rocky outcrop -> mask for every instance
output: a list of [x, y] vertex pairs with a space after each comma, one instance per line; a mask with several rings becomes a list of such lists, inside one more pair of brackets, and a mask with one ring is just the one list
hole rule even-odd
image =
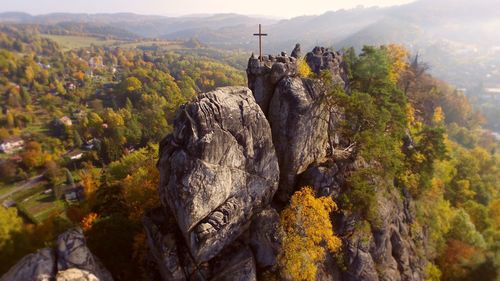
[[292, 57], [296, 58], [297, 59], [301, 58], [302, 57], [301, 46], [299, 43], [297, 43], [292, 51], [291, 56]]
[[254, 97], [258, 105], [262, 108], [263, 111], [267, 116], [269, 104], [274, 93], [274, 89], [277, 83], [284, 77], [297, 75], [296, 59], [294, 57], [282, 56], [264, 56], [262, 63], [257, 57], [252, 54], [252, 57], [249, 59], [247, 71], [248, 82], [248, 86], [252, 91]]
[[[343, 111], [332, 103], [326, 86], [319, 79], [298, 77], [296, 60], [300, 57], [300, 45], [296, 47], [289, 58], [284, 52], [278, 56], [264, 56], [261, 62], [253, 55], [249, 60], [247, 72], [249, 89], [242, 87], [229, 87], [202, 94], [179, 109], [174, 124], [174, 132], [161, 142], [159, 166], [161, 177], [159, 190], [163, 206], [149, 213], [143, 220], [146, 231], [153, 278], [173, 281], [194, 280], [256, 280], [258, 270], [276, 270], [278, 253], [281, 241], [277, 208], [281, 208], [297, 188], [306, 185], [312, 186], [317, 195], [330, 196], [336, 201], [349, 194], [345, 181], [354, 170], [370, 165], [352, 153], [355, 146], [343, 139], [337, 128], [343, 117]], [[370, 224], [358, 213], [341, 212], [335, 215], [335, 232], [343, 239], [343, 265], [339, 266], [339, 259], [330, 255], [318, 269], [317, 280], [388, 280], [423, 280], [423, 268], [426, 261], [419, 256], [421, 233], [409, 226], [412, 214], [411, 198], [404, 196], [391, 183], [377, 184], [376, 211]], [[317, 47], [304, 58], [314, 72], [330, 71], [334, 83], [348, 89], [347, 73], [341, 54]]]
[[218, 255], [206, 262], [202, 263], [197, 262], [192, 256], [187, 246], [179, 229], [175, 227], [175, 221], [173, 217], [168, 211], [163, 208], [160, 208], [150, 211], [147, 216], [142, 220], [146, 231], [147, 241], [151, 262], [151, 268], [147, 271], [152, 275], [149, 280], [165, 280], [174, 281], [197, 280], [229, 280], [256, 281], [256, 268], [253, 254], [247, 246], [239, 240], [224, 248]]
[[28, 255], [22, 259], [6, 273], [0, 279], [1, 281], [48, 280], [68, 281], [73, 280], [112, 281], [113, 279], [110, 273], [106, 270], [95, 256], [90, 251], [87, 247], [81, 228], [75, 228], [67, 231], [59, 236], [56, 243], [56, 249], [48, 248], [40, 250], [36, 253]]
[[200, 95], [193, 101], [181, 107], [178, 111], [174, 124], [174, 132], [163, 140], [160, 147], [160, 158], [158, 167], [160, 171], [160, 195], [163, 205], [172, 211], [179, 228], [194, 259], [198, 262], [204, 262], [213, 258], [226, 246], [230, 244], [249, 227], [252, 216], [270, 203], [277, 188], [279, 172], [277, 159], [271, 136], [270, 127], [262, 111], [255, 101], [250, 90], [243, 87], [226, 87]]
[[319, 165], [327, 160], [327, 156], [331, 156], [338, 145], [338, 138], [335, 133], [336, 124], [339, 117], [334, 108], [329, 108], [322, 101], [325, 97], [325, 91], [321, 89], [321, 84], [311, 79], [304, 79], [297, 77], [286, 77], [277, 84], [270, 104], [268, 117], [271, 125], [273, 138], [280, 166], [280, 182], [278, 194], [280, 200], [286, 202], [295, 190], [298, 175], [304, 172], [313, 164]]
[[[312, 186], [318, 195], [331, 197], [336, 201], [346, 193], [345, 181], [351, 172], [368, 165], [352, 154], [353, 147], [343, 139], [336, 129], [338, 124], [342, 119], [342, 109], [328, 102], [326, 88], [317, 80], [298, 77], [295, 72], [279, 76], [278, 82], [264, 84], [264, 90], [258, 87], [252, 82], [266, 76], [259, 77], [258, 70], [263, 68], [273, 69], [269, 62], [259, 63], [249, 59], [249, 85], [257, 99], [265, 95], [266, 103], [260, 104], [269, 120], [280, 168], [280, 181], [277, 198], [285, 203], [294, 191], [301, 186]], [[345, 269], [341, 270], [332, 259], [328, 259], [318, 272], [319, 280], [423, 280], [423, 268], [426, 261], [419, 254], [421, 235], [417, 229], [412, 229], [408, 226], [412, 219], [410, 199], [402, 197], [397, 188], [390, 184], [374, 184], [374, 189], [378, 186], [387, 186], [389, 190], [377, 190], [376, 214], [373, 219], [372, 226], [362, 227], [363, 221], [359, 215], [343, 212], [336, 216], [336, 232], [343, 238]], [[306, 55], [305, 59], [313, 72], [329, 71], [332, 75], [333, 83], [342, 86], [349, 92], [349, 86], [345, 62], [340, 54], [321, 47], [317, 47]], [[297, 46], [293, 52], [295, 58], [301, 46]], [[260, 241], [254, 245], [266, 245]]]
[[275, 266], [277, 262], [276, 256], [277, 257], [281, 241], [279, 226], [279, 213], [273, 208], [269, 207], [256, 215], [253, 220], [250, 230], [250, 234], [249, 243], [254, 252], [257, 265], [262, 268], [271, 267]]
[[321, 47], [315, 47], [312, 51], [306, 54], [305, 59], [307, 63], [311, 69], [314, 73], [319, 73], [324, 70], [329, 71], [332, 75], [333, 82], [337, 84], [342, 85], [345, 89], [349, 88], [349, 81], [348, 77], [347, 66], [340, 53], [339, 52], [335, 52], [327, 48]]

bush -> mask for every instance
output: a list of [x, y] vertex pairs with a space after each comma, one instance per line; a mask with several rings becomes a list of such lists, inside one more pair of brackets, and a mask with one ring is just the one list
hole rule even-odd
[[296, 61], [297, 66], [297, 71], [299, 76], [304, 78], [308, 77], [312, 74], [312, 70], [311, 69], [304, 58], [301, 58]]

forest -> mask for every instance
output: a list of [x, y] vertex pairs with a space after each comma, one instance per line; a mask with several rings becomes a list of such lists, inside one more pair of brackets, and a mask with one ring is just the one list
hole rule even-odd
[[[239, 56], [206, 49], [198, 51], [110, 46], [94, 46], [67, 50], [35, 29], [4, 25], [0, 30], [0, 138], [4, 144], [16, 139], [24, 143], [14, 150], [0, 154], [0, 200], [5, 206], [0, 208], [0, 274], [4, 273], [23, 256], [51, 244], [58, 235], [70, 227], [79, 226], [83, 229], [90, 248], [117, 280], [148, 280], [147, 249], [141, 219], [146, 212], [160, 204], [157, 193], [159, 173], [156, 167], [159, 141], [172, 131], [176, 109], [201, 92], [228, 85], [246, 85], [245, 64]], [[499, 143], [488, 130], [483, 129], [485, 119], [460, 91], [428, 74], [426, 64], [399, 45], [365, 46], [360, 53], [351, 48], [342, 50], [349, 71], [350, 91], [329, 84], [328, 73], [315, 74], [303, 63], [299, 69], [301, 76], [323, 81], [330, 88], [326, 105], [342, 107], [346, 118], [339, 128], [347, 143], [355, 144], [355, 153], [370, 164], [354, 172], [347, 180], [346, 193], [338, 202], [316, 197], [309, 188], [297, 191], [288, 207], [280, 212], [280, 224], [287, 234], [280, 250], [279, 261], [281, 274], [291, 280], [314, 280], [315, 268], [329, 251], [334, 255], [342, 244], [332, 231], [332, 224], [324, 226], [332, 211], [339, 210], [359, 214], [361, 231], [377, 227], [376, 193], [394, 186], [400, 193], [412, 198], [415, 205], [415, 219], [411, 225], [423, 229], [427, 239], [423, 254], [430, 260], [426, 267], [426, 281], [472, 280], [497, 280], [500, 273], [500, 250]], [[294, 254], [303, 246], [306, 242], [317, 254], [310, 260]], [[296, 216], [311, 216], [307, 225], [293, 225]], [[261, 280], [275, 280], [277, 272], [263, 272]], [[292, 230], [302, 228], [306, 237], [320, 237], [311, 242]], [[298, 206], [306, 206], [309, 213], [294, 213]], [[308, 268], [298, 273], [297, 268]]]

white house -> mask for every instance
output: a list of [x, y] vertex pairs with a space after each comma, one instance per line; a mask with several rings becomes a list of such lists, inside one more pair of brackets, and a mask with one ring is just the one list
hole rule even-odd
[[84, 154], [84, 152], [78, 149], [76, 149], [70, 152], [66, 155], [69, 159], [74, 160], [78, 160], [82, 158]]
[[4, 153], [10, 154], [22, 149], [24, 146], [24, 140], [19, 137], [13, 137], [15, 136], [5, 139], [0, 145], [0, 151]]
[[59, 119], [64, 125], [70, 127], [68, 126], [72, 126], [72, 121], [68, 116], [64, 116]]

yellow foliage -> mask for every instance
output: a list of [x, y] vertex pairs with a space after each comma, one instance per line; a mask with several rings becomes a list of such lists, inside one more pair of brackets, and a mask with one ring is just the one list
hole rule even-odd
[[438, 267], [432, 263], [429, 262], [425, 268], [425, 281], [440, 281], [441, 279], [442, 274]]
[[500, 199], [495, 199], [497, 200], [494, 200], [490, 203], [489, 208], [490, 217], [492, 218], [493, 228], [494, 229], [499, 232], [500, 232]]
[[405, 47], [400, 45], [395, 44], [391, 44], [386, 47], [387, 53], [389, 57], [390, 63], [389, 80], [394, 83], [397, 83], [402, 73], [407, 70], [409, 66], [408, 61], [408, 56], [409, 54]]
[[127, 175], [125, 179], [122, 182], [124, 199], [130, 210], [129, 217], [133, 220], [140, 220], [144, 214], [145, 210], [152, 209], [160, 204], [157, 194], [157, 188], [159, 184], [159, 172], [155, 165], [155, 159], [152, 158], [147, 160], [146, 165], [135, 170], [131, 175]]
[[439, 124], [443, 122], [444, 120], [444, 113], [443, 109], [439, 106], [435, 108], [432, 120], [434, 124]]
[[283, 233], [283, 238], [282, 247], [278, 259], [282, 276], [290, 280], [302, 280], [307, 281], [316, 279], [317, 265], [323, 261], [327, 251], [333, 253], [338, 251], [341, 245], [341, 240], [334, 235], [330, 218], [330, 213], [337, 210], [337, 206], [330, 197], [324, 197], [316, 198], [310, 187], [306, 187], [292, 195], [289, 207], [283, 210], [280, 216], [280, 223]]
[[407, 103], [406, 108], [407, 123], [407, 127], [411, 127], [411, 126], [415, 121], [415, 108], [410, 104], [412, 103]]
[[301, 58], [297, 60], [297, 70], [300, 77], [308, 77], [311, 75], [312, 71], [311, 69], [304, 58]]
[[99, 182], [99, 176], [98, 172], [95, 171], [93, 167], [88, 167], [88, 168], [80, 170], [78, 174], [79, 174], [84, 191], [85, 195], [88, 197], [92, 197], [92, 196], [96, 190], [100, 183]]
[[93, 224], [99, 217], [99, 216], [97, 213], [93, 212], [91, 212], [83, 218], [81, 222], [81, 226], [84, 231], [87, 231], [91, 229]]

